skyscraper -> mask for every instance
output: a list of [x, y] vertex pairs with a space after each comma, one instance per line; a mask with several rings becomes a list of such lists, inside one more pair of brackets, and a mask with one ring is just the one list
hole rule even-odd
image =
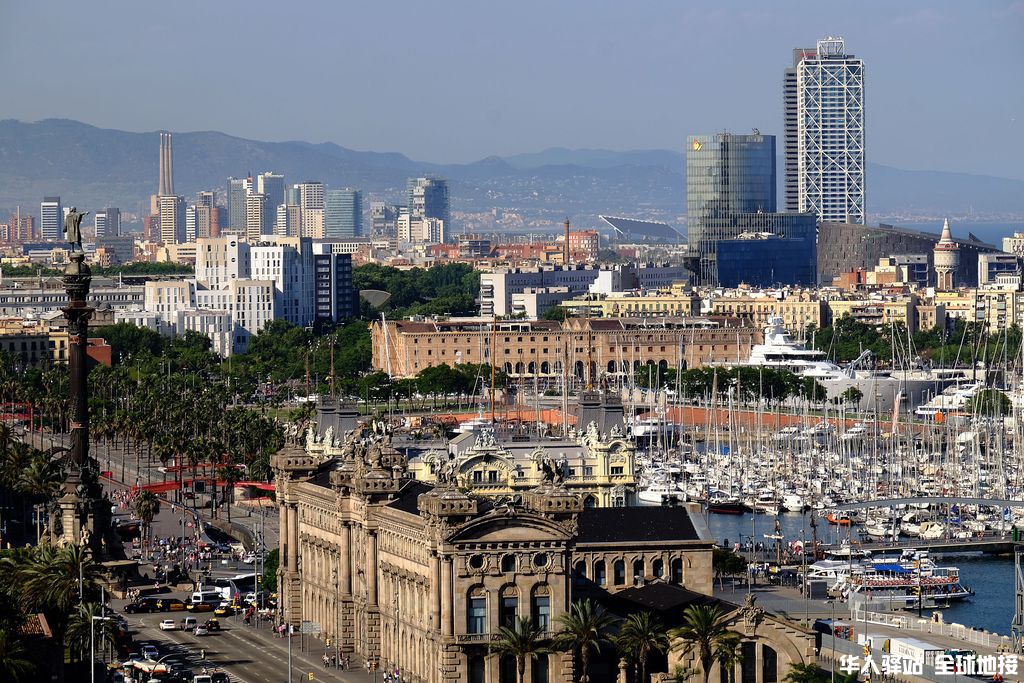
[[818, 42], [815, 50], [795, 50], [793, 68], [787, 71], [784, 81], [784, 120], [786, 164], [785, 193], [787, 209], [814, 213], [821, 222], [865, 223], [865, 125], [864, 62], [846, 53], [843, 39], [829, 37]]
[[167, 196], [174, 195], [173, 174], [172, 145], [172, 134], [169, 132], [161, 132], [160, 137], [159, 160], [159, 183], [158, 196]]
[[324, 203], [324, 228], [323, 233], [325, 238], [362, 236], [362, 210], [361, 191], [350, 188], [328, 190], [325, 194]]
[[278, 207], [285, 203], [285, 189], [284, 176], [267, 171], [257, 176], [257, 187], [256, 191], [267, 196], [267, 203], [266, 207], [267, 215], [264, 220], [265, 223], [272, 226], [276, 220]]
[[40, 207], [40, 231], [41, 237], [45, 240], [56, 240], [62, 238], [63, 222], [63, 212], [61, 204], [61, 200], [59, 196], [52, 196], [43, 198]]
[[299, 194], [299, 204], [302, 209], [324, 209], [324, 188], [323, 183], [316, 181], [306, 181], [295, 185]]
[[121, 230], [120, 212], [118, 208], [110, 207], [96, 213], [95, 222], [96, 237], [109, 237], [120, 236]]
[[[814, 284], [814, 245], [815, 217], [809, 214], [776, 214], [775, 137], [756, 133], [751, 135], [722, 134], [687, 138], [687, 222], [689, 247], [700, 255], [698, 278], [702, 284], [736, 286], [738, 280], [760, 285], [783, 283]], [[749, 263], [758, 264], [758, 272], [750, 272]]]
[[408, 208], [412, 219], [435, 218], [443, 220], [447, 229], [451, 230], [450, 217], [449, 190], [447, 180], [428, 177], [421, 177], [417, 178], [410, 178], [407, 183], [407, 196]]
[[185, 202], [183, 197], [172, 195], [159, 196], [159, 212], [160, 240], [164, 245], [184, 243], [186, 238], [185, 211]]
[[228, 229], [237, 234], [245, 234], [247, 222], [247, 206], [246, 199], [251, 190], [252, 185], [251, 178], [240, 178], [228, 177], [227, 199]]
[[273, 234], [272, 228], [273, 224], [266, 221], [267, 215], [266, 207], [268, 202], [266, 195], [254, 193], [246, 196], [246, 228], [245, 233], [251, 241], [259, 241], [263, 235]]

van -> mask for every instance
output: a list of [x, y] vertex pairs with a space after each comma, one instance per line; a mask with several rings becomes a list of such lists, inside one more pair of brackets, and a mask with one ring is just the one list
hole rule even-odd
[[197, 618], [189, 616], [182, 619], [182, 631], [191, 631], [195, 629], [197, 625]]
[[200, 603], [214, 603], [218, 604], [223, 598], [221, 590], [217, 588], [204, 588], [199, 591], [193, 592], [190, 600], [193, 605]]

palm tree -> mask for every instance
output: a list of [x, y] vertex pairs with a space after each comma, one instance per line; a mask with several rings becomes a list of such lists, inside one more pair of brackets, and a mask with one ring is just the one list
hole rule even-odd
[[600, 653], [600, 645], [608, 641], [615, 619], [601, 607], [587, 598], [578, 602], [573, 603], [570, 611], [559, 616], [561, 628], [555, 636], [556, 646], [565, 651], [578, 652], [580, 659], [580, 675], [577, 680], [583, 683], [590, 681], [588, 672], [591, 649]]
[[638, 667], [640, 681], [646, 681], [646, 665], [648, 657], [653, 653], [663, 653], [668, 649], [670, 642], [665, 628], [658, 618], [647, 612], [631, 613], [621, 626], [619, 633], [615, 638], [616, 645], [630, 660], [635, 661]]
[[[798, 663], [792, 664], [789, 672], [783, 679], [784, 683], [827, 683], [832, 680], [832, 672], [824, 669], [817, 664], [813, 663]], [[836, 683], [856, 683], [858, 677], [856, 673], [842, 673], [836, 672], [835, 679]]]
[[116, 629], [114, 620], [97, 620], [94, 624], [93, 617], [99, 617], [103, 615], [103, 608], [99, 603], [89, 602], [78, 605], [74, 612], [70, 615], [66, 632], [66, 646], [81, 659], [85, 659], [89, 653], [90, 645], [100, 650], [103, 645], [116, 646]]
[[13, 634], [5, 630], [0, 630], [0, 680], [9, 681], [16, 683], [32, 680], [35, 667], [24, 644], [17, 639]]
[[715, 605], [691, 605], [684, 610], [682, 625], [670, 631], [669, 636], [673, 641], [680, 640], [679, 646], [686, 655], [695, 650], [702, 669], [704, 683], [708, 682], [712, 666], [716, 660], [724, 659], [727, 652], [735, 651], [741, 638], [739, 634], [730, 630], [726, 622], [724, 613]]
[[527, 658], [535, 659], [540, 655], [545, 654], [550, 650], [543, 641], [543, 630], [527, 617], [519, 616], [512, 626], [500, 626], [496, 641], [491, 644], [491, 650], [500, 656], [510, 656], [515, 658], [519, 683], [523, 683]]
[[146, 490], [141, 490], [136, 496], [134, 502], [134, 511], [144, 527], [144, 536], [148, 547], [149, 537], [153, 520], [160, 510], [160, 501], [152, 491]]

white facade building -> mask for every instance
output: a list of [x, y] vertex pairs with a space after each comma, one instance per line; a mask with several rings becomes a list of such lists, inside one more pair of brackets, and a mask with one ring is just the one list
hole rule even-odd
[[[864, 61], [845, 53], [844, 39], [829, 37], [817, 42], [816, 51], [798, 51], [794, 78], [786, 78], [786, 89], [795, 89], [795, 104], [790, 92], [786, 93], [786, 107], [795, 106], [797, 211], [815, 213], [820, 221], [864, 224], [866, 220], [865, 195], [865, 121]], [[786, 130], [787, 136], [793, 133], [790, 125]], [[794, 118], [787, 110], [786, 120]], [[791, 183], [791, 173], [787, 173], [787, 182]], [[787, 139], [785, 147], [791, 147], [791, 141]], [[787, 185], [787, 196], [793, 194]]]
[[312, 325], [314, 318], [314, 285], [311, 240], [295, 237], [268, 237], [251, 247], [251, 277], [255, 280], [269, 280], [275, 283], [275, 306], [278, 317], [300, 326]]
[[234, 280], [250, 278], [250, 245], [236, 236], [231, 236], [216, 238], [205, 238], [197, 240], [195, 274], [196, 280], [206, 283], [210, 288], [219, 288]]

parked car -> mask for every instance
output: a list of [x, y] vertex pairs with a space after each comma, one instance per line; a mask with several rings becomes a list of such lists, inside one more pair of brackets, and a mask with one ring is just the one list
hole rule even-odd
[[160, 622], [159, 626], [160, 630], [177, 630], [177, 622], [172, 619], [165, 619]]

